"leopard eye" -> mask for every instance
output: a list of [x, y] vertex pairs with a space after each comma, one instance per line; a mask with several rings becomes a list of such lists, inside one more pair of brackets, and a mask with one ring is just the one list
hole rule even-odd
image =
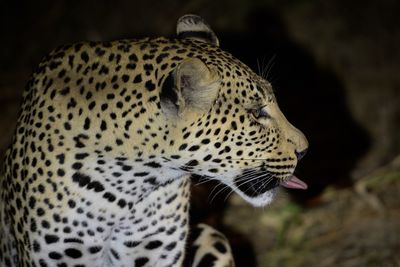
[[266, 108], [261, 107], [260, 108], [250, 109], [250, 111], [252, 115], [255, 119], [267, 118], [271, 118], [270, 117], [268, 113], [265, 109]]

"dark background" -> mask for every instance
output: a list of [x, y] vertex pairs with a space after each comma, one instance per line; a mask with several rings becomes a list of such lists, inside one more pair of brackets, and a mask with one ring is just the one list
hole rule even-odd
[[[101, 41], [146, 36], [174, 35], [176, 19], [187, 13], [195, 13], [204, 17], [216, 32], [223, 49], [228, 51], [257, 71], [262, 72], [273, 85], [280, 106], [290, 121], [304, 132], [310, 143], [309, 153], [299, 166], [298, 175], [308, 182], [311, 189], [291, 195], [298, 205], [308, 208], [319, 204], [322, 192], [327, 187], [350, 189], [365, 176], [396, 158], [400, 150], [400, 60], [399, 1], [313, 1], [309, 0], [221, 1], [173, 1], [63, 1], [2, 1], [0, 12], [0, 153], [4, 152], [12, 134], [22, 90], [30, 74], [41, 58], [58, 45], [85, 40]], [[221, 193], [210, 207], [195, 204], [195, 220], [207, 220], [217, 226], [223, 224], [223, 217], [213, 218], [226, 204], [225, 195]], [[240, 248], [251, 246], [244, 233], [237, 243]], [[195, 203], [202, 203], [201, 199], [208, 194], [195, 187], [199, 194], [194, 196]], [[260, 256], [256, 246], [256, 255], [260, 266], [264, 266]], [[281, 266], [289, 264], [282, 261]]]

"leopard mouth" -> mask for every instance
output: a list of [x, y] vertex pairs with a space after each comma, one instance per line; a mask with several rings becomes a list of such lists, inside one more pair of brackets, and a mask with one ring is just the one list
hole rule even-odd
[[294, 175], [292, 175], [285, 179], [281, 179], [274, 177], [269, 174], [263, 174], [257, 177], [248, 177], [244, 176], [236, 178], [234, 181], [235, 186], [242, 192], [249, 197], [253, 198], [263, 194], [270, 190], [274, 190], [280, 186], [287, 188], [294, 189], [302, 189], [304, 190], [308, 188], [307, 184], [303, 181], [298, 178]]
[[262, 176], [255, 178], [250, 178], [252, 177], [241, 179], [235, 179], [235, 186], [246, 195], [250, 197], [255, 197], [259, 195], [263, 194], [268, 191], [277, 188], [280, 184], [279, 180], [276, 178], [267, 178], [266, 176], [262, 175]]

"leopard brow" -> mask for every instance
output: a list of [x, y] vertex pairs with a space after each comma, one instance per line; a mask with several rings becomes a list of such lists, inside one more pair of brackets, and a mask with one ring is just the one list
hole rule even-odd
[[255, 97], [248, 105], [247, 104], [245, 108], [248, 109], [259, 108], [265, 106], [265, 100], [266, 98], [263, 94], [263, 97]]
[[261, 93], [264, 98], [267, 98], [268, 94], [267, 89], [262, 86], [256, 86], [256, 89]]

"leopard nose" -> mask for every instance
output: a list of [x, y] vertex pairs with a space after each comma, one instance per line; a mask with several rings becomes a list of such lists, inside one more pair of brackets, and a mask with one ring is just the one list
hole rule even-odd
[[299, 151], [295, 151], [295, 154], [298, 160], [301, 160], [306, 154], [308, 149], [305, 149], [305, 150], [298, 152]]

